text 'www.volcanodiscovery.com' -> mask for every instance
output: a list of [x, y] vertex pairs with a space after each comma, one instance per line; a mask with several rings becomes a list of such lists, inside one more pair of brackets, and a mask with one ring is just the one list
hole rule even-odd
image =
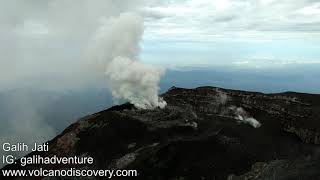
[[136, 177], [139, 175], [138, 174], [137, 170], [83, 170], [75, 169], [75, 168], [56, 170], [50, 170], [39, 168], [41, 169], [29, 170], [2, 170], [2, 173], [3, 177], [106, 177], [110, 179], [113, 177]]

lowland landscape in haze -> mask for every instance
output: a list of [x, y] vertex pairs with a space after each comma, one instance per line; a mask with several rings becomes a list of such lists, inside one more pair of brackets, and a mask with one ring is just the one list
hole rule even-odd
[[[24, 142], [28, 144], [49, 142], [49, 152], [10, 152], [0, 151], [0, 158], [10, 154], [18, 157], [37, 155], [46, 156], [93, 156], [96, 164], [76, 167], [82, 169], [137, 169], [139, 175], [128, 179], [174, 179], [178, 180], [217, 179], [235, 180], [254, 179], [277, 179], [286, 180], [297, 179], [316, 180], [320, 178], [320, 82], [320, 2], [312, 0], [243, 0], [118, 0], [81, 0], [77, 1], [61, 0], [38, 1], [0, 0], [0, 144]], [[0, 162], [0, 169], [40, 169], [41, 165], [21, 166]], [[49, 165], [47, 169], [65, 169], [69, 167]]]

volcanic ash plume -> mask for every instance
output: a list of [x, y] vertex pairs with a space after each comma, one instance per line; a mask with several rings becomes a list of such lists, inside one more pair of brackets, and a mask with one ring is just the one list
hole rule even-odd
[[166, 106], [166, 102], [158, 96], [160, 77], [164, 74], [164, 69], [150, 65], [144, 64], [138, 61], [139, 45], [143, 32], [143, 19], [138, 15], [131, 13], [120, 14], [120, 17], [106, 19], [103, 24], [103, 25], [98, 31], [95, 38], [95, 50], [99, 50], [95, 54], [98, 61], [106, 66], [106, 71], [105, 71], [107, 79], [108, 87], [111, 91], [114, 98], [118, 99], [127, 100], [133, 104], [138, 108], [145, 109], [152, 109], [158, 107], [163, 108]]

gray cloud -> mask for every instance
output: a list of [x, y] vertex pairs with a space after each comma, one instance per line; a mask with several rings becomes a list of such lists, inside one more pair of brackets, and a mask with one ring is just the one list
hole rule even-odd
[[[90, 50], [93, 37], [94, 37], [104, 23], [113, 17], [117, 17], [124, 12], [138, 12], [144, 2], [143, 0], [97, 0], [93, 1], [89, 0], [68, 1], [52, 0], [45, 1], [39, 0], [26, 1], [14, 0], [0, 0], [0, 73], [0, 94], [9, 94], [17, 90], [22, 91], [27, 91], [31, 89], [42, 90], [48, 92], [55, 92], [59, 94], [70, 91], [75, 91], [89, 87], [101, 87], [101, 82], [106, 82], [105, 72], [105, 68], [99, 67], [99, 62], [95, 59], [91, 59]], [[10, 98], [4, 107], [10, 107], [10, 115], [0, 118], [1, 128], [1, 141], [22, 142], [32, 143], [45, 141], [52, 137], [56, 132], [46, 120], [39, 108], [47, 104], [44, 102], [35, 102], [36, 95], [32, 96], [22, 93], [14, 98]]]
[[[80, 86], [92, 81], [92, 76], [101, 76], [102, 72], [96, 72], [96, 69], [89, 65], [93, 63], [86, 59], [86, 51], [89, 42], [92, 37], [101, 24], [102, 20], [109, 17], [118, 15], [123, 12], [132, 11], [136, 11], [143, 2], [139, 0], [128, 1], [126, 0], [117, 1], [107, 0], [98, 0], [94, 2], [86, 0], [80, 0], [76, 2], [55, 0], [43, 1], [36, 0], [28, 2], [16, 0], [9, 1], [1, 0], [0, 15], [0, 23], [1, 27], [0, 34], [0, 55], [1, 53], [0, 67], [0, 91], [4, 89], [12, 89], [23, 84], [27, 85], [32, 81], [53, 84], [56, 88]], [[60, 80], [58, 85], [57, 80]]]
[[[306, 33], [318, 31], [320, 28], [319, 18], [320, 20], [320, 5], [319, 1], [305, 0], [284, 0], [280, 1], [272, 0], [247, 0], [243, 1], [233, 0], [189, 0], [181, 1], [175, 0], [160, 6], [155, 6], [146, 8], [146, 14], [152, 17], [157, 17], [158, 20], [151, 20], [146, 23], [149, 27], [147, 34], [151, 37], [167, 36], [170, 37], [179, 37], [180, 32], [190, 38], [199, 39], [199, 34], [205, 34], [207, 40], [209, 35], [214, 36], [218, 35], [228, 37], [232, 33], [236, 36], [242, 37], [246, 36], [248, 37], [252, 36], [254, 31], [254, 36], [258, 35], [263, 37], [264, 31], [289, 34], [300, 33]], [[183, 31], [187, 29], [190, 31]]]

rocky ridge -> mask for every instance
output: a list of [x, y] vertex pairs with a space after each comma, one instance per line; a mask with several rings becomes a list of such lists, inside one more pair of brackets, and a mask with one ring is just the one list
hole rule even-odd
[[[163, 109], [144, 110], [136, 109], [132, 104], [123, 104], [83, 118], [71, 125], [49, 143], [49, 152], [42, 152], [32, 153], [47, 156], [57, 155], [62, 156], [92, 156], [95, 160], [94, 166], [77, 167], [87, 169], [137, 169], [139, 173], [138, 179], [180, 179], [217, 179], [229, 180], [256, 179], [320, 179], [320, 174], [318, 170], [320, 166], [320, 95], [315, 95], [289, 92], [274, 94], [266, 94], [255, 92], [249, 92], [211, 87], [201, 87], [193, 89], [186, 89], [173, 87], [162, 95], [168, 105]], [[6, 166], [5, 169], [21, 169], [21, 167], [13, 166]], [[68, 167], [61, 167], [47, 166], [51, 169], [62, 169]], [[40, 168], [35, 165], [26, 167], [26, 169]]]

